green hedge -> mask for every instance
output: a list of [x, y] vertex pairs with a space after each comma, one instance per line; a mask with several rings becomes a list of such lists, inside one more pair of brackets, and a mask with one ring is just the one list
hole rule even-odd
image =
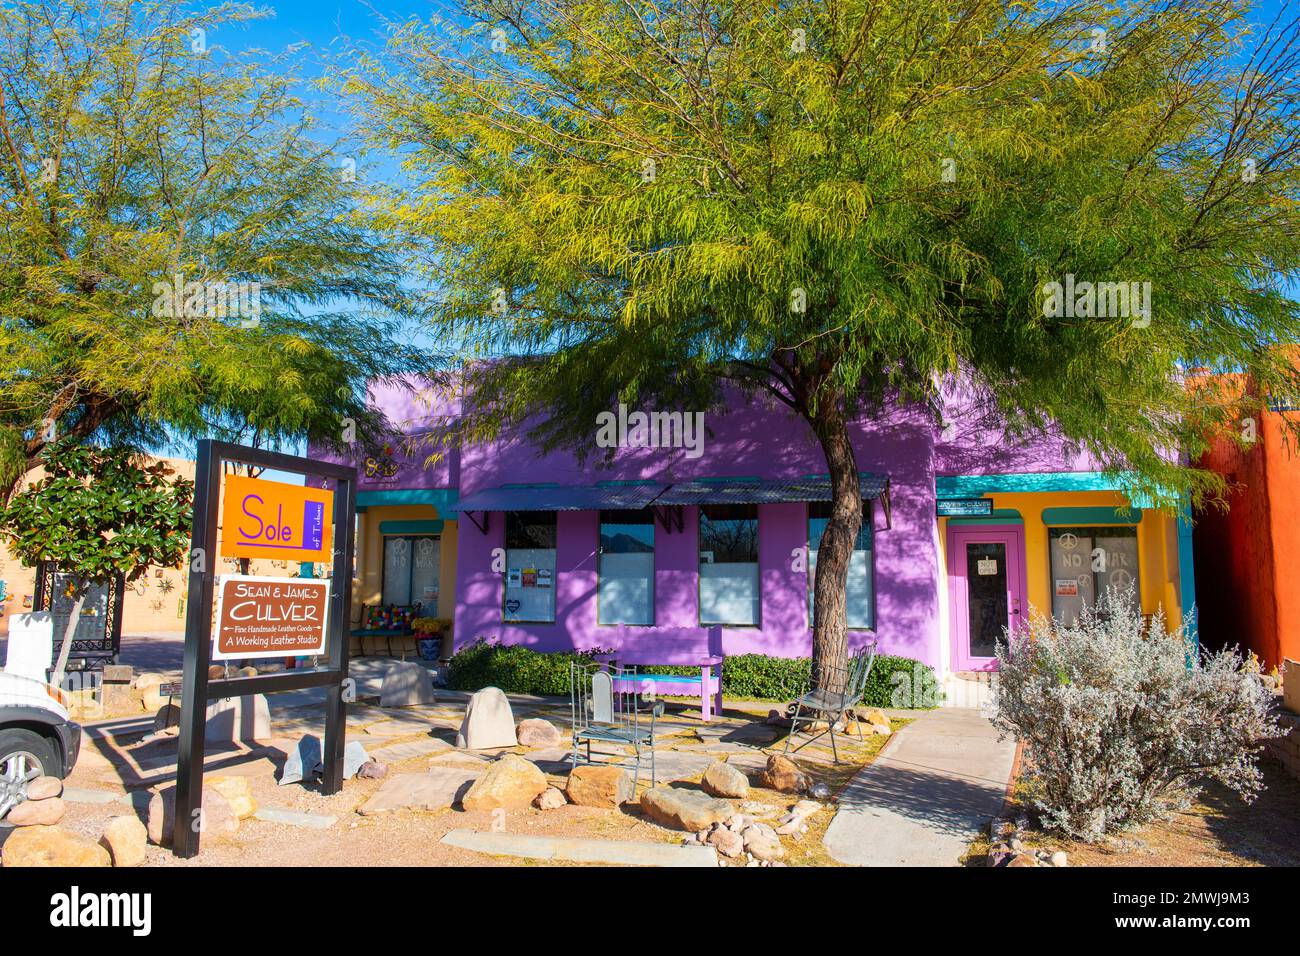
[[[517, 645], [504, 645], [481, 639], [452, 656], [447, 683], [452, 689], [473, 691], [492, 685], [508, 692], [542, 695], [567, 695], [569, 691], [569, 669], [571, 660], [590, 662], [598, 651], [542, 653]], [[756, 653], [727, 657], [723, 669], [723, 694], [729, 698], [770, 701], [790, 701], [807, 687], [811, 665], [810, 658], [779, 658]], [[910, 689], [918, 678], [924, 687], [933, 688], [935, 679], [931, 668], [905, 656], [878, 655], [866, 685], [865, 704], [878, 707], [906, 706], [906, 699], [894, 700], [896, 685]], [[667, 674], [695, 674], [699, 669], [680, 666], [644, 667], [645, 672]], [[905, 674], [906, 682], [895, 681], [895, 673]]]

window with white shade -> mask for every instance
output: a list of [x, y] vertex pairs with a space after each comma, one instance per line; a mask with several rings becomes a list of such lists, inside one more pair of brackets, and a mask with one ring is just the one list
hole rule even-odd
[[503, 620], [507, 622], [550, 623], [555, 621], [556, 551], [557, 532], [556, 513], [552, 511], [517, 511], [505, 513], [506, 578], [503, 602]]
[[760, 622], [761, 601], [758, 546], [758, 510], [756, 504], [702, 505], [699, 509], [699, 621], [704, 625], [757, 626]]
[[[873, 536], [871, 502], [864, 501], [863, 521], [850, 556], [846, 585], [847, 626], [851, 629], [874, 629]], [[808, 505], [808, 566], [809, 618], [810, 624], [814, 622], [814, 587], [818, 549], [830, 518], [831, 502], [813, 502]]]
[[1052, 580], [1052, 615], [1065, 625], [1074, 625], [1083, 607], [1092, 608], [1112, 590], [1118, 598], [1125, 595], [1137, 608], [1140, 592], [1137, 528], [1133, 526], [1110, 527], [1054, 527], [1049, 529], [1050, 564]]
[[626, 624], [651, 626], [654, 622], [654, 522], [650, 511], [602, 511], [600, 517], [598, 571], [598, 623], [602, 625]]
[[385, 535], [383, 541], [382, 601], [386, 605], [405, 605], [422, 604], [427, 609], [436, 609], [439, 595], [440, 559], [440, 540], [438, 536]]

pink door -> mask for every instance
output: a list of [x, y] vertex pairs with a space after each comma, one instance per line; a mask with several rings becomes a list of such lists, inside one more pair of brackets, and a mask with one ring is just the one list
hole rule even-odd
[[1027, 614], [1023, 527], [1018, 525], [959, 525], [948, 528], [948, 563], [953, 669], [959, 671], [996, 670], [996, 645], [1003, 641], [1006, 630], [1017, 631]]

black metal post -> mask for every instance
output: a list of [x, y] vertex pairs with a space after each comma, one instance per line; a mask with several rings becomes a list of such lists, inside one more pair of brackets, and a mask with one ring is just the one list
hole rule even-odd
[[202, 440], [198, 444], [188, 598], [180, 725], [178, 769], [172, 837], [174, 855], [184, 858], [195, 856], [199, 848], [204, 750], [215, 570], [222, 459], [214, 452], [212, 440]]
[[347, 629], [350, 621], [356, 491], [355, 478], [342, 477], [334, 480], [333, 539], [334, 548], [330, 590], [330, 611], [327, 628], [327, 645], [329, 649], [329, 670], [338, 676], [326, 687], [323, 793], [332, 794], [342, 789], [345, 740], [345, 704], [343, 694], [347, 679], [348, 665]]

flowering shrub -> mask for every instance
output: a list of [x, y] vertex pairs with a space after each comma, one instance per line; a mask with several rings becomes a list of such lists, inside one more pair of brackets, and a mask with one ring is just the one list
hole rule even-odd
[[998, 648], [1000, 673], [994, 724], [1027, 743], [1027, 787], [1046, 827], [1092, 842], [1111, 832], [1151, 822], [1187, 807], [1199, 791], [1198, 782], [1217, 780], [1251, 802], [1262, 786], [1256, 759], [1263, 740], [1279, 731], [1268, 712], [1269, 698], [1254, 660], [1245, 661], [1233, 649], [1194, 658], [1189, 652], [1189, 622], [1167, 635], [1163, 612], [1158, 612], [1146, 627], [1131, 593], [1110, 592], [1097, 610], [1086, 609], [1073, 626], [1037, 615], [1026, 631]]

